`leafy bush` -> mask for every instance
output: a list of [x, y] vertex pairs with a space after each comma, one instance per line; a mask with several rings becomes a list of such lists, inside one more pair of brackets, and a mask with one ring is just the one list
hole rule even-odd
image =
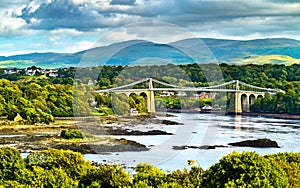
[[67, 174], [69, 176], [76, 179], [83, 175], [87, 172], [87, 169], [91, 167], [91, 163], [86, 161], [82, 156], [80, 153], [71, 151], [70, 150], [66, 150], [48, 149], [49, 150], [45, 150], [36, 152], [29, 154], [25, 160], [26, 164], [27, 164], [27, 168], [32, 169], [34, 165], [35, 166], [38, 166], [44, 168], [42, 169], [50, 170], [54, 168], [56, 168], [64, 170]]
[[283, 153], [280, 153], [268, 155], [265, 155], [266, 158], [273, 161], [271, 162], [273, 163], [277, 163], [286, 173], [288, 178], [289, 186], [290, 187], [300, 187], [300, 153], [296, 153], [292, 152], [288, 153], [287, 152]]
[[167, 176], [167, 174], [163, 171], [152, 165], [148, 163], [139, 163], [135, 168], [136, 173], [134, 176], [133, 183], [139, 185], [138, 187], [141, 187], [141, 185], [147, 185], [151, 187], [156, 187], [163, 184], [164, 183]]
[[113, 115], [113, 110], [110, 108], [105, 107], [101, 107], [101, 109], [100, 107], [98, 111], [100, 111], [98, 112], [104, 115], [105, 116], [109, 115]]
[[88, 169], [86, 175], [81, 178], [80, 185], [82, 187], [123, 187], [130, 186], [132, 185], [132, 181], [128, 172], [127, 172], [121, 167], [117, 165], [109, 165], [101, 164], [97, 167], [93, 166], [93, 167]]
[[28, 185], [25, 187], [68, 187], [73, 188], [78, 187], [78, 180], [74, 179], [71, 178], [63, 169], [59, 168], [52, 168], [49, 170], [43, 168], [39, 166], [31, 166], [33, 167], [27, 169], [23, 169], [18, 175], [18, 176], [16, 180], [23, 185]]
[[84, 136], [82, 132], [80, 130], [76, 129], [72, 129], [68, 130], [62, 130], [60, 136], [61, 138], [68, 139], [80, 138], [80, 139], [84, 138]]
[[254, 152], [246, 152], [240, 153], [234, 152], [229, 154], [224, 157], [217, 163], [212, 166], [204, 173], [201, 187], [265, 187], [288, 187], [288, 180], [286, 174], [276, 163], [274, 164], [269, 160], [265, 158]]
[[167, 175], [167, 181], [168, 181], [170, 185], [175, 185], [179, 187], [199, 187], [201, 183], [202, 179], [202, 176], [204, 171], [201, 167], [197, 166], [192, 166], [190, 170], [189, 170], [185, 168], [184, 169], [183, 171], [179, 170], [176, 170], [172, 172], [173, 173]]
[[24, 162], [18, 150], [8, 147], [4, 147], [0, 148], [0, 175], [1, 179], [0, 180], [13, 180], [17, 177], [16, 176], [21, 169], [25, 167], [24, 164]]

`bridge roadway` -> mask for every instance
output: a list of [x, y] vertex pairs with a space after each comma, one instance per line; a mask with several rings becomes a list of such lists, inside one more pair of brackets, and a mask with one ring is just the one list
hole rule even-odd
[[[155, 112], [155, 104], [154, 91], [163, 91], [194, 92], [222, 92], [231, 93], [230, 107], [229, 108], [232, 113], [239, 114], [243, 112], [250, 112], [250, 105], [254, 103], [255, 99], [264, 97], [266, 92], [272, 95], [277, 93], [275, 92], [285, 92], [278, 89], [264, 88], [255, 86], [236, 80], [217, 85], [205, 87], [183, 87], [174, 85], [159, 81], [155, 79], [151, 78], [147, 78], [139, 81], [135, 82], [129, 84], [108, 89], [93, 91], [96, 93], [101, 93], [112, 92], [118, 94], [124, 93], [128, 96], [133, 93], [138, 95], [145, 96], [147, 104], [148, 112]], [[137, 89], [127, 88], [144, 82], [148, 82], [148, 88]], [[157, 83], [162, 85], [169, 86], [169, 88], [153, 88], [153, 82]], [[253, 89], [257, 91], [245, 90], [240, 90], [240, 84]], [[223, 87], [231, 85], [232, 83], [233, 87], [228, 89]]]

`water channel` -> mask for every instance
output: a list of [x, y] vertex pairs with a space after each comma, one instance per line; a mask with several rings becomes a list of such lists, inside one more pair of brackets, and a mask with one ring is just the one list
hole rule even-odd
[[[228, 116], [212, 114], [184, 113], [174, 113], [172, 117], [158, 117], [182, 123], [184, 125], [159, 125], [155, 124], [139, 125], [135, 125], [131, 129], [144, 130], [149, 130], [153, 129], [166, 131], [175, 134], [173, 135], [137, 136], [114, 136], [118, 138], [124, 138], [136, 141], [149, 147], [150, 151], [136, 152], [122, 152], [106, 154], [87, 154], [83, 156], [90, 161], [103, 162], [103, 161], [123, 164], [127, 166], [134, 166], [140, 162], [149, 162], [162, 169], [169, 171], [188, 167], [187, 160], [191, 159], [196, 160], [199, 165], [205, 169], [218, 161], [222, 156], [234, 151], [255, 151], [261, 154], [268, 154], [289, 151], [300, 152], [300, 120], [292, 120], [273, 118], [258, 117], [238, 116]], [[275, 141], [279, 144], [280, 148], [262, 148], [240, 147], [233, 147], [226, 145], [229, 143], [258, 138], [267, 138]], [[215, 145], [229, 146], [225, 148], [208, 149], [196, 149], [174, 150], [172, 146], [181, 146], [184, 145], [192, 146]]]

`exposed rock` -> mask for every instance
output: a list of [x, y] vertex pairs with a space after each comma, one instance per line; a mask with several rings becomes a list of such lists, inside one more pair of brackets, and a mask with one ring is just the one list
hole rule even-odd
[[157, 130], [143, 131], [133, 130], [119, 129], [115, 129], [109, 128], [106, 130], [108, 134], [113, 135], [172, 135], [172, 133], [169, 133], [165, 131]]
[[88, 143], [82, 144], [78, 144], [76, 143], [70, 144], [54, 145], [53, 148], [60, 149], [67, 149], [85, 154], [86, 153], [94, 153], [92, 154], [99, 153], [117, 152], [130, 151], [146, 151], [150, 150], [144, 145], [133, 141], [122, 138], [114, 141], [114, 144], [86, 144]]
[[192, 149], [216, 149], [218, 147], [226, 147], [228, 146], [218, 145], [211, 145], [195, 146], [190, 146], [184, 145], [182, 146], [173, 146], [173, 149], [176, 150]]
[[182, 125], [182, 123], [179, 123], [174, 121], [166, 120], [162, 120], [162, 122], [160, 123], [167, 125]]
[[189, 147], [185, 145], [181, 146], [173, 146], [172, 149], [175, 150], [182, 150], [190, 148]]
[[279, 144], [275, 141], [270, 140], [270, 139], [265, 138], [263, 139], [252, 140], [240, 141], [242, 142], [229, 143], [228, 145], [234, 146], [245, 147], [252, 147], [267, 148], [271, 148], [269, 147], [276, 148], [281, 148], [277, 145]]
[[202, 145], [204, 146], [200, 146], [199, 149], [216, 149], [218, 147], [226, 147], [228, 146], [218, 145]]

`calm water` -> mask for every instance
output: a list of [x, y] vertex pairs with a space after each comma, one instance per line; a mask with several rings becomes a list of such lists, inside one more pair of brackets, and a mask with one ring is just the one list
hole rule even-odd
[[[291, 120], [267, 118], [262, 117], [226, 116], [210, 114], [201, 114], [179, 113], [172, 117], [161, 117], [161, 119], [167, 119], [183, 123], [185, 125], [157, 125], [153, 124], [141, 125], [136, 125], [129, 127], [130, 129], [144, 130], [158, 129], [174, 133], [174, 135], [146, 136], [115, 136], [118, 138], [124, 138], [144, 144], [150, 148], [150, 151], [138, 152], [126, 152], [112, 153], [108, 155], [94, 154], [83, 155], [86, 159], [99, 162], [104, 161], [124, 164], [128, 166], [134, 166], [140, 162], [149, 162], [165, 170], [171, 171], [175, 169], [188, 167], [187, 160], [192, 159], [196, 160], [201, 167], [207, 168], [218, 161], [222, 156], [234, 151], [255, 151], [261, 154], [265, 154], [290, 151], [300, 152], [300, 120]], [[277, 142], [281, 148], [254, 148], [242, 147], [218, 148], [210, 150], [195, 149], [177, 150], [172, 149], [173, 146], [189, 145], [190, 146], [213, 145], [227, 145], [228, 143], [241, 141], [249, 139], [257, 139], [259, 138], [268, 138]]]

